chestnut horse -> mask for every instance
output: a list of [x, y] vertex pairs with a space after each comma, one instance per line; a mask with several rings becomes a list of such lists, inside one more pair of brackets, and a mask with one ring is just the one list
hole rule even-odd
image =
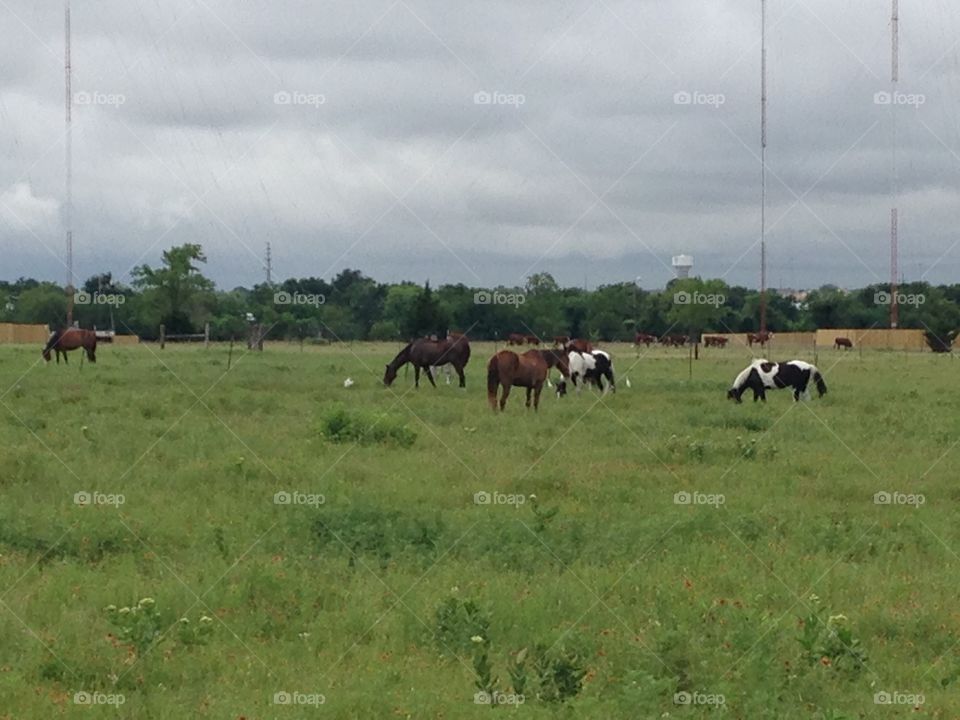
[[557, 367], [564, 377], [569, 377], [569, 369], [568, 360], [563, 351], [557, 350], [530, 350], [520, 355], [508, 350], [502, 350], [493, 356], [488, 363], [488, 401], [492, 410], [496, 413], [498, 385], [502, 390], [498, 408], [503, 412], [512, 386], [526, 387], [526, 408], [530, 407], [532, 394], [534, 411], [538, 411], [541, 392], [551, 367]]
[[754, 343], [759, 343], [761, 347], [765, 347], [768, 342], [773, 339], [773, 333], [768, 331], [753, 333], [747, 333], [747, 339], [749, 347], [752, 347]]
[[48, 363], [51, 359], [51, 350], [55, 351], [57, 365], [59, 363], [61, 352], [63, 355], [65, 365], [68, 360], [67, 352], [80, 348], [84, 350], [91, 364], [96, 362], [95, 354], [97, 342], [95, 331], [76, 328], [61, 328], [52, 332], [48, 341], [42, 352], [43, 359]]
[[465, 388], [465, 378], [463, 370], [470, 358], [470, 345], [466, 336], [461, 335], [440, 341], [423, 338], [415, 340], [404, 347], [386, 367], [383, 382], [388, 388], [396, 378], [398, 369], [407, 363], [413, 364], [415, 373], [415, 387], [419, 387], [420, 371], [424, 370], [431, 385], [436, 386], [430, 367], [452, 364], [459, 377], [459, 387]]
[[593, 351], [593, 347], [591, 342], [584, 339], [576, 338], [568, 342], [565, 349], [568, 351], [574, 351], [582, 353], [586, 352], [588, 353]]

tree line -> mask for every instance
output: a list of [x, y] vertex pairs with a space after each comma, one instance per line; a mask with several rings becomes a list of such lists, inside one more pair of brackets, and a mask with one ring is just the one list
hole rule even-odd
[[[356, 269], [345, 269], [331, 279], [308, 277], [223, 291], [201, 273], [207, 259], [200, 245], [186, 244], [165, 250], [159, 267], [140, 265], [132, 271], [130, 284], [117, 283], [109, 272], [90, 277], [74, 294], [74, 319], [87, 328], [110, 329], [155, 340], [163, 323], [168, 333], [197, 333], [209, 322], [213, 340], [245, 337], [251, 321], [268, 327], [270, 338], [310, 340], [400, 340], [457, 330], [477, 339], [501, 339], [514, 332], [549, 339], [561, 335], [607, 341], [631, 341], [637, 331], [656, 335], [713, 332], [755, 332], [759, 330], [760, 292], [714, 279], [689, 278], [672, 280], [664, 290], [646, 290], [631, 282], [613, 283], [590, 290], [560, 286], [549, 273], [535, 273], [519, 287], [476, 288], [460, 284], [379, 283]], [[768, 292], [767, 328], [773, 332], [810, 331], [820, 328], [888, 328], [891, 292], [887, 285], [872, 285], [850, 291], [827, 285], [811, 291], [802, 300]], [[938, 341], [948, 348], [960, 327], [960, 284], [936, 286], [917, 281], [898, 287], [900, 327], [923, 329], [932, 347]], [[22, 277], [14, 282], [0, 281], [0, 321], [62, 325], [67, 314], [67, 295], [62, 285]]]

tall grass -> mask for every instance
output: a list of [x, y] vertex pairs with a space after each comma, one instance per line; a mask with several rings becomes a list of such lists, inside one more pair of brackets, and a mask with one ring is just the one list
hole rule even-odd
[[[502, 416], [486, 407], [482, 367], [493, 346], [476, 345], [465, 392], [453, 385], [415, 389], [403, 372], [390, 390], [379, 379], [394, 346], [359, 344], [305, 349], [281, 346], [235, 357], [227, 372], [225, 348], [104, 348], [96, 366], [33, 366], [38, 349], [0, 346], [0, 453], [0, 718], [487, 717], [491, 710], [532, 717], [695, 717], [862, 718], [913, 714], [912, 700], [931, 718], [960, 714], [960, 653], [955, 601], [960, 533], [957, 522], [955, 371], [950, 358], [883, 353], [819, 354], [831, 392], [822, 399], [795, 406], [789, 393], [769, 393], [767, 404], [725, 402], [725, 388], [749, 358], [736, 349], [706, 352], [689, 377], [685, 353], [660, 349], [638, 359], [631, 347], [612, 348], [621, 386], [615, 395], [545, 396], [536, 415], [514, 394]], [[95, 500], [78, 506], [78, 492]]]

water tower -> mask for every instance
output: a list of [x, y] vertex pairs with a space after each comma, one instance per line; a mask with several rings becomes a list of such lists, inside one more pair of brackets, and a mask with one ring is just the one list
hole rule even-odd
[[677, 278], [687, 278], [693, 265], [693, 256], [682, 254], [672, 257], [672, 265]]

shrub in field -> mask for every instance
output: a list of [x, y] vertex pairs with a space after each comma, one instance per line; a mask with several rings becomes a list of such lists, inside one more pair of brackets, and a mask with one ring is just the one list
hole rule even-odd
[[413, 551], [418, 554], [432, 554], [438, 544], [445, 527], [438, 515], [428, 519], [406, 515], [398, 511], [359, 507], [343, 511], [324, 511], [312, 521], [311, 532], [321, 548], [330, 547], [350, 553], [351, 567], [355, 556], [369, 554], [378, 556], [383, 567], [393, 555], [406, 551]]
[[328, 439], [338, 443], [355, 442], [363, 445], [382, 444], [408, 448], [413, 445], [417, 437], [416, 433], [397, 418], [384, 414], [364, 413], [337, 407], [326, 413], [321, 422], [320, 432]]
[[[847, 618], [843, 615], [833, 615], [824, 620], [825, 611], [818, 606], [806, 619], [801, 619], [802, 627], [798, 641], [801, 646], [801, 659], [809, 665], [819, 665], [858, 674], [865, 666], [867, 657], [858, 638], [854, 637]], [[813, 601], [817, 602], [814, 596]]]
[[154, 599], [147, 597], [142, 599], [135, 605], [129, 607], [125, 606], [118, 609], [115, 605], [108, 606], [105, 610], [109, 620], [118, 630], [118, 639], [132, 645], [138, 656], [142, 656], [151, 646], [161, 638], [163, 629], [163, 624]]
[[464, 600], [454, 597], [449, 597], [435, 610], [435, 630], [434, 637], [442, 652], [465, 654], [473, 650], [474, 638], [482, 638], [484, 647], [489, 647], [489, 631], [490, 619], [473, 600]]
[[582, 683], [587, 671], [583, 666], [580, 654], [567, 648], [552, 649], [543, 644], [538, 644], [534, 651], [534, 668], [536, 675], [537, 687], [536, 698], [549, 702], [565, 702], [576, 696], [582, 690]]
[[[120, 641], [127, 643], [133, 647], [138, 657], [144, 655], [154, 645], [159, 643], [167, 637], [166, 631], [169, 625], [162, 617], [153, 598], [144, 597], [135, 605], [118, 608], [114, 605], [109, 605], [105, 609], [109, 622], [117, 628], [117, 636]], [[211, 618], [203, 615], [195, 626], [185, 616], [178, 621], [178, 637], [184, 645], [206, 644], [213, 632], [213, 623]]]

